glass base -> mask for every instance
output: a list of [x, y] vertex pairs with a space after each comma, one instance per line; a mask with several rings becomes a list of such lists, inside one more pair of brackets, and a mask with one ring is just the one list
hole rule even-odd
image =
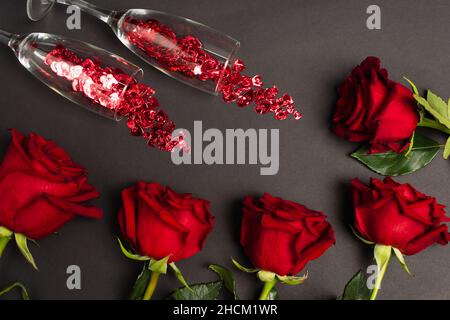
[[56, 1], [57, 0], [27, 0], [27, 13], [28, 17], [33, 21], [37, 21], [40, 20], [48, 14], [48, 13], [52, 8]]

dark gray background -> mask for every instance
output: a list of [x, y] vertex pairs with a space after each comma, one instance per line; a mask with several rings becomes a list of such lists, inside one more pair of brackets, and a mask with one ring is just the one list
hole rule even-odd
[[[82, 14], [82, 31], [68, 31], [65, 26], [65, 7], [58, 5], [45, 20], [36, 23], [26, 20], [25, 1], [1, 0], [0, 5], [0, 28], [17, 33], [40, 31], [64, 35], [90, 42], [120, 55], [142, 66], [145, 71], [145, 82], [153, 86], [162, 105], [179, 127], [193, 129], [193, 120], [202, 120], [204, 128], [280, 128], [280, 170], [277, 176], [260, 176], [257, 166], [208, 166], [204, 165], [174, 166], [170, 159], [170, 154], [147, 148], [141, 139], [130, 137], [124, 124], [106, 120], [71, 103], [47, 88], [22, 68], [8, 48], [0, 48], [0, 156], [4, 154], [10, 140], [6, 128], [14, 127], [26, 133], [34, 131], [54, 140], [68, 151], [75, 160], [88, 168], [91, 182], [103, 194], [97, 204], [105, 210], [105, 218], [100, 221], [77, 219], [66, 225], [59, 234], [40, 241], [40, 247], [30, 246], [40, 268], [40, 273], [27, 264], [13, 244], [9, 245], [0, 262], [0, 287], [18, 279], [29, 287], [32, 299], [118, 299], [126, 297], [141, 266], [123, 257], [114, 238], [118, 233], [116, 214], [120, 205], [120, 190], [142, 179], [169, 185], [179, 192], [191, 192], [212, 202], [212, 211], [216, 218], [215, 228], [201, 253], [178, 264], [190, 283], [214, 280], [216, 275], [206, 269], [209, 263], [218, 263], [231, 267], [230, 256], [248, 265], [239, 244], [240, 224], [240, 201], [246, 194], [259, 195], [266, 192], [302, 203], [327, 214], [336, 231], [337, 244], [322, 257], [308, 265], [310, 277], [304, 285], [296, 287], [278, 286], [283, 299], [333, 299], [340, 293], [348, 279], [359, 269], [371, 264], [371, 249], [354, 238], [348, 227], [352, 214], [347, 190], [350, 178], [358, 177], [366, 181], [373, 173], [347, 155], [358, 146], [336, 137], [329, 131], [330, 119], [336, 98], [335, 87], [367, 55], [379, 56], [395, 81], [406, 75], [422, 88], [431, 88], [444, 97], [450, 95], [448, 58], [450, 54], [448, 39], [450, 4], [447, 0], [375, 1], [382, 8], [382, 31], [369, 31], [366, 27], [366, 8], [375, 2], [366, 0], [312, 1], [173, 0], [169, 1], [92, 1], [106, 8], [123, 9], [130, 7], [156, 9], [198, 20], [238, 39], [242, 44], [239, 56], [246, 61], [250, 71], [260, 73], [268, 85], [274, 83], [297, 99], [305, 115], [302, 121], [277, 122], [270, 116], [258, 116], [250, 109], [240, 109], [169, 78], [141, 61], [120, 44], [107, 25]], [[416, 277], [408, 277], [395, 260], [390, 265], [379, 297], [386, 299], [450, 299], [449, 247], [434, 246], [406, 261]], [[443, 204], [450, 204], [448, 163], [439, 156], [430, 165], [419, 172], [399, 179], [410, 182], [423, 192], [433, 195]], [[253, 276], [236, 271], [239, 293], [245, 299], [255, 298], [261, 284]], [[82, 290], [69, 291], [66, 287], [66, 267], [77, 263], [82, 269]], [[162, 298], [178, 284], [171, 274], [160, 281], [155, 298]]]

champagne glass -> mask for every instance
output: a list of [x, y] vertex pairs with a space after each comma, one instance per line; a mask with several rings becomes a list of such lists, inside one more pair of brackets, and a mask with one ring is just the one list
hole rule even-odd
[[[129, 85], [142, 77], [143, 73], [142, 69], [120, 57], [102, 49], [87, 43], [47, 33], [33, 33], [22, 35], [13, 34], [6, 31], [0, 30], [0, 42], [10, 47], [22, 65], [37, 78], [49, 87], [71, 101], [89, 110], [111, 119], [118, 121], [122, 118], [117, 110], [123, 98], [123, 94]], [[80, 61], [72, 61], [66, 52], [74, 53]], [[92, 71], [94, 64], [97, 72], [95, 78]]]
[[27, 0], [27, 13], [30, 19], [34, 21], [42, 19], [51, 9], [55, 3], [78, 6], [83, 11], [96, 17], [109, 25], [124, 45], [146, 62], [166, 74], [193, 87], [215, 95], [219, 94], [223, 78], [227, 76], [227, 69], [235, 62], [240, 43], [235, 39], [198, 22], [185, 18], [154, 10], [136, 9], [131, 9], [123, 11], [112, 11], [99, 8], [83, 0]]

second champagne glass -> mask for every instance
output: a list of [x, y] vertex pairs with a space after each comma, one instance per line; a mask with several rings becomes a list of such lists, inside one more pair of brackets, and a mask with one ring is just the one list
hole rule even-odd
[[49, 87], [76, 104], [116, 121], [126, 118], [127, 126], [133, 136], [142, 136], [149, 145], [165, 151], [170, 151], [181, 142], [181, 137], [172, 137], [175, 125], [161, 108], [154, 94], [155, 90], [139, 81], [143, 73], [142, 69], [118, 56], [93, 45], [84, 42], [46, 33], [34, 33], [19, 35], [0, 30], [0, 43], [7, 45], [11, 48], [22, 65], [31, 73]]
[[[109, 25], [123, 44], [146, 62], [168, 75], [193, 87], [215, 95], [219, 94], [222, 80], [226, 74], [227, 68], [235, 62], [240, 43], [231, 37], [205, 25], [189, 19], [154, 10], [138, 9], [131, 9], [123, 11], [113, 11], [101, 9], [83, 0], [27, 0], [27, 13], [30, 19], [36, 21], [44, 17], [51, 9], [55, 3], [78, 6], [83, 11], [96, 17]], [[181, 40], [180, 35], [185, 35]]]
[[119, 121], [121, 117], [117, 112], [118, 106], [123, 99], [123, 95], [131, 83], [141, 80], [143, 73], [142, 69], [120, 57], [93, 45], [80, 41], [52, 34], [38, 32], [21, 35], [13, 34], [0, 29], [0, 42], [9, 46], [13, 51], [22, 65], [32, 74], [46, 85], [66, 98], [82, 107], [111, 119]]

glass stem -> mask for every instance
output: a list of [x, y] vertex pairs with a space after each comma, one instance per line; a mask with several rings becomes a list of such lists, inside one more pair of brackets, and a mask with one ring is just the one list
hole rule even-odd
[[112, 11], [99, 8], [96, 6], [90, 3], [83, 0], [57, 0], [57, 4], [58, 3], [66, 5], [74, 5], [78, 7], [83, 11], [91, 15], [96, 17], [102, 21], [108, 24], [111, 17]]
[[13, 34], [3, 30], [0, 30], [0, 43], [4, 44], [8, 46], [10, 41], [13, 37], [14, 36]]

